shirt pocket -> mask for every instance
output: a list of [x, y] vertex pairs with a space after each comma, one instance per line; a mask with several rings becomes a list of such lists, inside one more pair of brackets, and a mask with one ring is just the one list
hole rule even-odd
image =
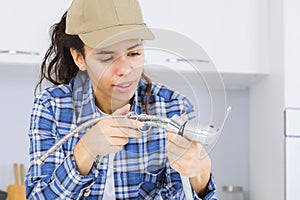
[[139, 189], [139, 199], [156, 199], [156, 197], [163, 196], [164, 196], [165, 190], [165, 188], [163, 188], [163, 185], [165, 177], [165, 168], [150, 172], [144, 172], [141, 178], [141, 183]]

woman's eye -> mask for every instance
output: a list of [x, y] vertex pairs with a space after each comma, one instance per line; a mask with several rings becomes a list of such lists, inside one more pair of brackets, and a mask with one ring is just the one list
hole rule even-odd
[[99, 60], [102, 62], [107, 62], [112, 60], [114, 58], [112, 57], [107, 57], [109, 58], [103, 58]]
[[136, 56], [140, 56], [141, 55], [141, 51], [132, 51], [134, 52], [130, 52], [129, 51], [128, 56], [132, 56], [132, 57]]

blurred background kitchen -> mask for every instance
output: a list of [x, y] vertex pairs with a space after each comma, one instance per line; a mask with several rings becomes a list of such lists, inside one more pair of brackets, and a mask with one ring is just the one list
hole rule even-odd
[[[212, 60], [220, 74], [224, 82], [227, 99], [227, 104], [234, 107], [222, 134], [211, 154], [213, 170], [218, 188], [218, 196], [224, 200], [227, 192], [225, 186], [237, 186], [243, 190], [243, 196], [244, 200], [283, 199], [290, 200], [295, 199], [296, 192], [287, 188], [287, 184], [286, 151], [284, 123], [284, 112], [286, 108], [300, 108], [300, 80], [299, 76], [300, 68], [300, 33], [299, 18], [300, 2], [291, 0], [229, 0], [225, 1], [215, 0], [140, 0], [145, 20], [149, 27], [168, 29], [183, 34], [199, 44], [206, 52]], [[37, 82], [40, 62], [49, 44], [49, 27], [60, 18], [70, 4], [71, 0], [32, 0], [28, 1], [12, 0], [2, 4], [0, 8], [0, 95], [0, 124], [1, 128], [0, 153], [0, 190], [5, 191], [7, 186], [13, 183], [13, 163], [24, 163], [27, 171], [29, 157], [28, 153], [29, 143], [27, 135], [29, 123], [29, 117], [34, 96], [34, 88]], [[199, 99], [206, 95], [204, 91], [200, 89], [196, 94]], [[300, 171], [289, 172], [300, 179]], [[174, 87], [181, 87], [180, 82], [174, 82]], [[218, 93], [222, 88], [211, 88]]]

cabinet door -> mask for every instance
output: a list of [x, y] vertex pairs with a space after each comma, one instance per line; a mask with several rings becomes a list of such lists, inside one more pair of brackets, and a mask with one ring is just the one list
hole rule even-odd
[[284, 63], [284, 80], [285, 102], [285, 107], [300, 107], [300, 94], [299, 90], [300, 86], [300, 78], [299, 80], [300, 68], [299, 69], [300, 62], [299, 58], [300, 52], [300, 30], [299, 21], [300, 15], [299, 11], [300, 7], [300, 2], [292, 0], [285, 0], [283, 8], [284, 18], [284, 28], [283, 32], [284, 38], [284, 53], [283, 57]]
[[220, 72], [230, 73], [263, 74], [268, 72], [267, 59], [267, 18], [268, 0], [229, 0], [225, 1], [213, 0], [206, 1], [202, 0], [163, 0], [140, 0], [146, 22], [150, 27], [168, 29], [184, 34], [199, 44], [207, 53], [212, 59]]
[[22, 64], [27, 63], [39, 63], [49, 45], [49, 30], [52, 24], [58, 21], [64, 12], [66, 11], [70, 4], [71, 0], [42, 0], [44, 1], [36, 0], [25, 1], [21, 0], [13, 0], [7, 1], [0, 7], [0, 22], [1, 26], [0, 33], [0, 63], [18, 63]]
[[285, 190], [286, 200], [293, 200], [299, 198], [299, 182], [300, 174], [299, 170], [300, 164], [299, 157], [300, 159], [300, 138], [298, 137], [287, 137], [285, 141], [285, 156], [286, 160], [285, 167]]

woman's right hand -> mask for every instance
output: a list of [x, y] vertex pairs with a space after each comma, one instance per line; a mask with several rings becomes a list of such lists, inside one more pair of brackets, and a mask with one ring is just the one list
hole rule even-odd
[[[140, 133], [138, 129], [143, 127], [143, 123], [136, 120], [129, 119], [123, 118], [111, 118], [106, 118], [101, 120], [95, 125], [85, 133], [81, 140], [83, 146], [90, 155], [95, 158], [98, 155], [105, 155], [109, 153], [112, 153], [120, 151], [124, 145], [128, 144], [128, 138], [140, 138]], [[130, 105], [128, 104], [114, 112], [113, 115], [125, 114], [129, 112]]]
[[[143, 124], [140, 122], [135, 120], [122, 118], [106, 118], [101, 120], [84, 134], [83, 136], [76, 145], [73, 152], [76, 165], [78, 170], [80, 174], [85, 175], [89, 173], [94, 161], [95, 157], [98, 155], [105, 155], [109, 153], [120, 151], [124, 145], [128, 143], [128, 137], [136, 138], [140, 138], [140, 133], [137, 128], [143, 128]], [[113, 115], [124, 115], [128, 113], [130, 108], [129, 103], [113, 113]]]

